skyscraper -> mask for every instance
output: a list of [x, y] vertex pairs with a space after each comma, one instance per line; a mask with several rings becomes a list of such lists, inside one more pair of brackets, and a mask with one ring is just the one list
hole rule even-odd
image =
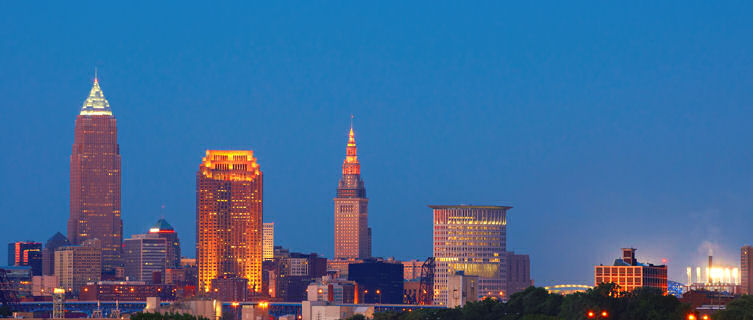
[[[147, 234], [137, 234], [124, 241], [123, 258], [125, 275], [129, 280], [136, 281], [143, 281], [147, 283], [161, 283], [165, 273], [168, 245], [167, 240], [156, 233], [151, 233]], [[154, 276], [158, 273], [159, 278]], [[153, 281], [156, 279], [160, 281]]]
[[167, 243], [167, 253], [165, 265], [169, 268], [176, 268], [180, 266], [181, 253], [180, 244], [177, 232], [174, 229], [165, 219], [159, 219], [155, 225], [149, 229], [149, 233], [158, 235], [161, 238], [165, 239]]
[[263, 223], [263, 261], [270, 261], [274, 259], [274, 223]]
[[478, 291], [480, 295], [500, 298], [505, 296], [506, 282], [506, 267], [505, 263], [506, 249], [506, 212], [513, 207], [503, 206], [483, 206], [461, 205], [450, 206], [430, 205], [433, 210], [434, 221], [433, 242], [433, 251], [436, 263], [434, 285], [435, 292], [434, 303], [446, 305], [448, 301], [447, 283], [449, 276], [461, 270], [465, 276], [479, 276]]
[[334, 228], [335, 244], [335, 259], [344, 259], [367, 258], [371, 257], [371, 230], [368, 226], [368, 201], [363, 181], [360, 175], [360, 166], [357, 155], [357, 149], [352, 124], [346, 150], [346, 155], [342, 169], [342, 174], [334, 201], [335, 224]]
[[199, 289], [208, 292], [211, 287], [211, 280], [219, 278], [243, 278], [248, 280], [249, 289], [257, 292], [261, 291], [262, 242], [263, 176], [256, 159], [253, 155], [253, 151], [237, 151], [207, 150], [197, 173], [196, 190], [196, 228], [197, 232], [196, 253], [199, 272]]
[[753, 294], [753, 247], [746, 245], [741, 248], [741, 288], [743, 294]]
[[117, 122], [95, 76], [93, 86], [75, 121], [75, 135], [70, 164], [70, 217], [68, 223], [68, 239], [74, 244], [79, 244], [88, 239], [100, 239], [102, 247], [102, 264], [105, 269], [111, 269], [120, 265], [119, 256], [122, 244], [121, 193], [121, 158], [117, 141]]

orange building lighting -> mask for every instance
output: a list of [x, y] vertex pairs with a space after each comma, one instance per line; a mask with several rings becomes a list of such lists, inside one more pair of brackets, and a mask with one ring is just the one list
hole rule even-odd
[[205, 293], [211, 290], [211, 280], [222, 277], [247, 279], [249, 288], [253, 292], [260, 292], [262, 285], [261, 275], [262, 253], [262, 208], [263, 176], [256, 159], [253, 155], [253, 151], [245, 151], [207, 150], [197, 173], [196, 194], [197, 208], [197, 239], [196, 254], [199, 273], [199, 286]]
[[342, 176], [337, 191], [337, 195], [334, 200], [335, 222], [334, 230], [335, 244], [335, 259], [346, 259], [367, 258], [371, 257], [371, 230], [368, 226], [368, 200], [363, 180], [360, 175], [360, 165], [357, 155], [357, 148], [353, 128], [351, 124], [346, 151], [346, 156], [342, 168]]

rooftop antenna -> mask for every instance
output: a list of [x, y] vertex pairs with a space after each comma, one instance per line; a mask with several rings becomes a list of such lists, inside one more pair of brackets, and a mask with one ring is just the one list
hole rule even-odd
[[95, 83], [98, 82], [97, 68], [95, 65], [95, 74], [94, 81]]

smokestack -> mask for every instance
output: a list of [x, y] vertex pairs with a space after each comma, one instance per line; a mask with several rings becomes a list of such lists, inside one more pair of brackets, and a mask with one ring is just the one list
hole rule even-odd
[[707, 283], [713, 283], [713, 279], [711, 274], [712, 270], [713, 263], [712, 262], [713, 259], [711, 255], [709, 255], [708, 260], [707, 279]]

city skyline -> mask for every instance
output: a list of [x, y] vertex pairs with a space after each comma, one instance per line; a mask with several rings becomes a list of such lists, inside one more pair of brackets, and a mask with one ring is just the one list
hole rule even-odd
[[[56, 232], [66, 233], [72, 119], [90, 85], [94, 66], [118, 117], [118, 140], [122, 153], [122, 191], [123, 237], [141, 233], [163, 216], [181, 233], [184, 254], [193, 246], [195, 160], [207, 149], [253, 149], [265, 165], [265, 220], [275, 223], [275, 241], [292, 250], [334, 256], [331, 235], [312, 242], [301, 229], [331, 230], [333, 182], [339, 178], [343, 138], [351, 114], [355, 114], [364, 177], [368, 180], [374, 256], [419, 259], [431, 255], [431, 203], [515, 206], [509, 218], [508, 246], [531, 256], [531, 276], [541, 285], [567, 282], [590, 283], [594, 265], [612, 260], [615, 248], [638, 247], [642, 261], [657, 263], [668, 260], [670, 280], [683, 280], [686, 266], [702, 265], [710, 250], [726, 265], [738, 264], [740, 246], [753, 243], [746, 233], [753, 225], [747, 218], [753, 210], [753, 152], [749, 147], [753, 73], [751, 45], [742, 41], [753, 28], [742, 7], [690, 3], [679, 8], [663, 3], [649, 10], [636, 5], [573, 5], [560, 8], [565, 17], [527, 5], [482, 4], [473, 10], [445, 5], [425, 11], [415, 5], [401, 4], [397, 10], [408, 18], [395, 20], [389, 5], [281, 8], [271, 5], [234, 10], [187, 7], [187, 14], [164, 19], [164, 11], [104, 4], [83, 8], [56, 5], [15, 16], [24, 9], [3, 3], [4, 30], [0, 31], [0, 66], [7, 76], [0, 81], [5, 113], [0, 119], [1, 148], [7, 153], [1, 171], [0, 213], [25, 227], [5, 231], [0, 241], [44, 241]], [[610, 227], [626, 221], [643, 222], [639, 229], [616, 234]], [[173, 27], [198, 21], [195, 33]], [[122, 17], [101, 17], [100, 13], [116, 9]], [[609, 236], [610, 241], [588, 242]], [[216, 26], [202, 22], [220, 20]]]

